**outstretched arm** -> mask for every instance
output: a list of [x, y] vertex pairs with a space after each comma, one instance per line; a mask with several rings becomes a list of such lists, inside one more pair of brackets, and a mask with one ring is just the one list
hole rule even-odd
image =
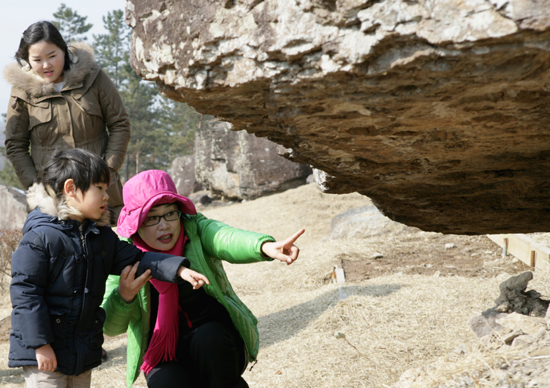
[[197, 272], [183, 266], [180, 266], [178, 270], [178, 275], [184, 280], [188, 282], [192, 285], [194, 290], [201, 288], [205, 284], [210, 284], [207, 277]]
[[285, 262], [289, 265], [293, 263], [298, 257], [299, 253], [299, 249], [294, 243], [305, 231], [303, 228], [285, 240], [276, 242], [267, 242], [263, 243], [261, 249], [263, 254], [271, 258], [279, 260]]
[[[148, 269], [142, 274], [136, 278], [136, 273], [139, 265], [139, 261], [132, 266], [127, 266], [122, 272], [120, 276], [118, 291], [122, 299], [127, 303], [131, 303], [142, 287], [152, 278], [150, 269]], [[201, 287], [205, 284], [210, 284], [206, 276], [196, 272], [181, 265], [178, 270], [178, 276], [187, 281], [193, 286], [193, 289], [197, 289]]]
[[126, 303], [131, 303], [141, 288], [152, 278], [150, 269], [148, 269], [142, 274], [138, 277], [136, 277], [136, 273], [140, 262], [136, 262], [133, 266], [127, 266], [122, 272], [120, 276], [119, 285], [118, 290], [121, 297]]

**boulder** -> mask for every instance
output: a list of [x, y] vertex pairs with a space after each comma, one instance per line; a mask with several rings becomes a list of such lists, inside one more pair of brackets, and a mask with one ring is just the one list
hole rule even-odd
[[0, 230], [22, 229], [24, 223], [28, 215], [27, 210], [26, 196], [25, 192], [16, 188], [0, 184], [0, 208], [4, 216], [0, 220]]
[[490, 334], [499, 332], [505, 328], [497, 322], [497, 318], [502, 318], [506, 316], [506, 313], [501, 313], [493, 309], [489, 309], [485, 311], [480, 315], [472, 317], [469, 321], [470, 327], [475, 334], [477, 338], [481, 338]]
[[187, 197], [194, 192], [201, 191], [203, 188], [202, 183], [196, 180], [195, 171], [195, 157], [192, 155], [185, 155], [177, 158], [173, 161], [170, 174], [176, 186], [176, 188], [179, 194]]
[[200, 190], [202, 191], [195, 192], [191, 194], [188, 198], [194, 203], [196, 207], [207, 206], [213, 203], [213, 199], [211, 194], [210, 191], [204, 190]]
[[365, 238], [392, 233], [399, 233], [408, 228], [404, 225], [393, 221], [383, 215], [374, 205], [349, 210], [333, 218], [331, 222], [331, 232], [328, 239], [342, 239]]
[[205, 188], [215, 195], [234, 200], [251, 199], [265, 195], [279, 192], [305, 184], [308, 177], [311, 173], [311, 167], [292, 162], [278, 155], [276, 144], [264, 138], [260, 138], [243, 131], [231, 131], [231, 124], [224, 122], [212, 120], [203, 124], [203, 128], [196, 132], [195, 143], [195, 175]]
[[496, 306], [496, 310], [502, 312], [511, 313], [515, 312], [529, 316], [540, 317], [545, 317], [550, 304], [550, 302], [541, 298], [541, 294], [534, 290], [526, 291], [529, 281], [533, 279], [533, 273], [528, 271], [512, 277], [503, 282], [499, 285], [500, 293], [499, 297], [495, 300]]
[[[5, 123], [0, 123], [0, 144], [4, 144], [5, 142]], [[4, 168], [5, 164], [6, 156], [0, 155], [0, 170]]]
[[387, 217], [426, 230], [457, 234], [524, 233], [550, 230], [550, 219], [547, 206], [550, 195], [550, 109], [550, 0], [441, 0], [436, 2], [396, 0], [379, 1], [365, 0], [204, 0], [173, 2], [157, 0], [127, 0], [126, 7], [127, 22], [132, 28], [131, 66], [145, 79], [156, 81], [164, 95], [233, 124], [233, 130], [245, 130], [280, 144], [285, 157], [323, 171], [320, 187], [331, 193], [358, 192], [368, 196]]

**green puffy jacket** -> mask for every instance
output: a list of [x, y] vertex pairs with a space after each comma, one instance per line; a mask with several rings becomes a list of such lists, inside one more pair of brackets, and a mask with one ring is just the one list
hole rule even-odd
[[[262, 255], [261, 246], [264, 242], [275, 241], [272, 236], [237, 229], [218, 221], [208, 219], [200, 213], [196, 215], [183, 215], [182, 219], [185, 233], [189, 239], [184, 248], [183, 255], [190, 260], [192, 269], [205, 275], [210, 280], [210, 285], [203, 285], [206, 293], [216, 298], [228, 311], [236, 328], [243, 339], [251, 362], [256, 359], [259, 347], [259, 337], [256, 317], [237, 296], [233, 290], [220, 260], [224, 260], [233, 263], [249, 263], [270, 260]], [[106, 335], [113, 336], [128, 332], [127, 363], [127, 387], [131, 387], [137, 378], [148, 341], [150, 325], [150, 287], [149, 282], [142, 288], [132, 303], [126, 304], [118, 293], [119, 276], [109, 276], [102, 306], [106, 312], [106, 319], [103, 330]]]

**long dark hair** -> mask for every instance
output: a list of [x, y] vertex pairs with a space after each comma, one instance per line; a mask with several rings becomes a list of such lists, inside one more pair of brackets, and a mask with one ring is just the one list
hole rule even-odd
[[63, 70], [66, 71], [70, 69], [71, 61], [69, 55], [68, 46], [57, 28], [51, 22], [45, 21], [40, 21], [29, 26], [24, 32], [20, 42], [19, 48], [15, 54], [15, 58], [20, 65], [23, 66], [22, 61], [24, 61], [30, 64], [29, 59], [29, 46], [40, 41], [44, 40], [57, 46], [64, 52], [64, 66]]

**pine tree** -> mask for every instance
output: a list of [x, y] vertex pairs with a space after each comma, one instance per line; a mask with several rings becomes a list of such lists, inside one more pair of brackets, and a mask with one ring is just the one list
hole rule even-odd
[[165, 159], [167, 146], [162, 132], [159, 128], [158, 122], [161, 112], [156, 101], [159, 95], [156, 85], [154, 83], [144, 81], [128, 66], [128, 83], [121, 91], [121, 95], [130, 118], [132, 135], [131, 140], [127, 152], [127, 159], [126, 174], [127, 178], [144, 170], [149, 169], [163, 169], [167, 163]]
[[194, 150], [195, 131], [199, 129], [203, 120], [207, 119], [203, 115], [196, 112], [193, 108], [186, 104], [177, 102], [163, 97], [160, 101], [161, 110], [162, 114], [159, 123], [164, 133], [168, 147], [168, 156], [171, 161], [179, 156], [192, 154]]
[[92, 24], [86, 22], [88, 16], [81, 16], [63, 3], [62, 3], [58, 9], [53, 15], [54, 19], [52, 22], [59, 30], [64, 38], [67, 42], [76, 41], [84, 41], [88, 39], [84, 34], [88, 32], [92, 28]]
[[117, 87], [129, 116], [131, 127], [131, 139], [128, 147], [124, 171], [119, 171], [125, 180], [147, 168], [161, 168], [156, 159], [157, 150], [162, 147], [162, 135], [156, 125], [160, 112], [156, 103], [159, 94], [155, 84], [151, 82], [143, 81], [135, 72], [129, 64], [129, 46], [130, 28], [125, 24], [123, 10], [116, 10], [108, 13], [103, 19], [106, 34], [94, 36], [95, 42], [96, 57], [101, 67], [111, 78]]
[[203, 117], [186, 104], [177, 103], [161, 97], [154, 82], [142, 80], [135, 72], [129, 63], [129, 40], [131, 29], [125, 24], [123, 11], [115, 10], [107, 14], [103, 19], [106, 34], [94, 35], [94, 46], [98, 62], [102, 68], [111, 78], [117, 87], [129, 116], [131, 125], [131, 138], [127, 151], [125, 165], [118, 173], [126, 180], [145, 169], [166, 169], [170, 167], [173, 160], [179, 156], [193, 153], [194, 134], [201, 122]]
[[107, 32], [106, 34], [94, 35], [94, 46], [96, 59], [103, 70], [107, 73], [118, 88], [120, 88], [128, 76], [129, 58], [129, 40], [131, 29], [124, 23], [124, 12], [121, 10], [114, 10], [103, 17], [104, 26]]

